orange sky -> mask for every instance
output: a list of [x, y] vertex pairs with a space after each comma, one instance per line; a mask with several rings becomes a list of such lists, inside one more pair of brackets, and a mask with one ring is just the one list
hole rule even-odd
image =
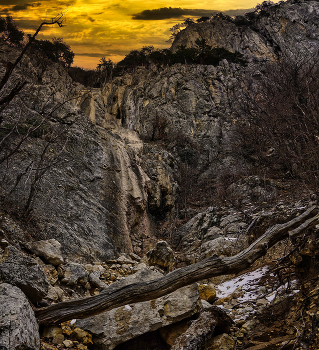
[[39, 34], [39, 38], [46, 39], [54, 37], [62, 37], [65, 43], [69, 44], [75, 53], [74, 65], [89, 68], [96, 68], [99, 61], [103, 56], [116, 62], [120, 60], [129, 52], [134, 49], [139, 49], [145, 46], [152, 45], [157, 48], [169, 47], [167, 41], [170, 35], [169, 28], [189, 17], [197, 18], [205, 15], [209, 16], [213, 10], [222, 11], [233, 9], [251, 9], [259, 2], [255, 0], [228, 0], [224, 1], [218, 0], [201, 1], [189, 0], [154, 1], [126, 0], [40, 0], [33, 2], [29, 0], [0, 0], [0, 8], [2, 15], [10, 14], [17, 22], [20, 28], [28, 33], [32, 33], [42, 21], [63, 12], [65, 20], [64, 28], [54, 27], [47, 27]]

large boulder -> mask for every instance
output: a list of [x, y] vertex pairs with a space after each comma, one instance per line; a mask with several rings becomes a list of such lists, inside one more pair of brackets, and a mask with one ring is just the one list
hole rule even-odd
[[86, 269], [80, 264], [76, 263], [67, 263], [67, 264], [60, 267], [59, 270], [63, 276], [62, 281], [62, 282], [67, 284], [68, 285], [75, 285], [78, 283], [85, 285], [88, 280], [88, 273]]
[[175, 261], [175, 255], [173, 250], [169, 247], [167, 242], [165, 241], [160, 241], [156, 244], [155, 248], [147, 252], [148, 263], [151, 265], [156, 265], [161, 267], [165, 269], [171, 270], [173, 268]]
[[29, 242], [25, 244], [26, 248], [30, 250], [30, 251], [38, 256], [43, 258], [44, 260], [50, 264], [54, 265], [58, 265], [63, 264], [64, 260], [61, 253], [61, 245], [58, 241], [54, 239], [49, 239], [51, 240], [44, 240], [32, 242]]
[[[75, 322], [77, 326], [93, 334], [93, 344], [101, 349], [109, 350], [113, 349], [119, 344], [146, 333], [180, 321], [193, 315], [199, 310], [200, 302], [197, 284], [190, 285], [192, 286], [184, 287], [163, 297], [154, 300], [128, 305], [105, 312], [99, 315]], [[143, 281], [147, 281], [161, 277], [161, 273], [148, 269], [144, 269], [118, 282], [114, 286], [124, 286], [133, 283]]]
[[22, 291], [16, 287], [6, 283], [1, 283], [0, 288], [0, 349], [5, 350], [23, 350], [21, 349], [30, 350], [38, 350], [40, 346], [40, 338], [38, 330], [38, 325], [33, 311], [27, 299]]
[[7, 283], [14, 285], [20, 288], [30, 300], [33, 303], [41, 301], [48, 293], [49, 283], [44, 269], [38, 264], [36, 260], [24, 255], [20, 250], [13, 246], [8, 246], [5, 250], [4, 254], [0, 257], [0, 280]]

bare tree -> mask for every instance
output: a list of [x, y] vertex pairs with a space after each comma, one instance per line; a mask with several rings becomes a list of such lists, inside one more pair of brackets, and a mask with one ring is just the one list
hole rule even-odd
[[[12, 195], [21, 182], [25, 180], [25, 187], [28, 192], [24, 209], [25, 213], [30, 213], [32, 203], [40, 183], [46, 172], [61, 162], [61, 156], [69, 139], [68, 134], [71, 125], [75, 122], [72, 113], [62, 111], [64, 106], [77, 96], [62, 100], [55, 97], [60, 93], [53, 91], [48, 95], [41, 93], [42, 86], [37, 87], [32, 78], [26, 80], [26, 75], [20, 63], [26, 54], [32, 54], [32, 44], [43, 26], [57, 24], [59, 28], [63, 26], [63, 14], [49, 20], [42, 22], [16, 59], [14, 63], [8, 63], [7, 69], [0, 83], [0, 165], [7, 167], [2, 179], [3, 185], [8, 177], [13, 176], [14, 172], [9, 171], [14, 165], [15, 161], [14, 157], [23, 149], [24, 145], [37, 143], [40, 147], [30, 157], [25, 165], [18, 172], [13, 184], [6, 195], [7, 199]], [[23, 88], [29, 86], [28, 90]], [[31, 49], [30, 53], [26, 52]]]
[[235, 149], [250, 161], [255, 162], [259, 167], [263, 167], [271, 173], [284, 174], [311, 182], [319, 178], [319, 95], [319, 83], [317, 78], [319, 71], [319, 52], [317, 55], [301, 53], [294, 56], [284, 56], [277, 62], [269, 63], [258, 73], [254, 72], [246, 74], [232, 90], [234, 124], [236, 128]]
[[[26, 53], [29, 47], [31, 46], [39, 32], [40, 32], [43, 26], [48, 25], [52, 25], [56, 24], [60, 27], [64, 26], [63, 25], [63, 14], [61, 14], [48, 21], [43, 21], [39, 26], [33, 35], [33, 36], [29, 37], [29, 40], [13, 64], [12, 63], [8, 63], [6, 72], [2, 79], [1, 78], [0, 87], [0, 92], [8, 81], [14, 70], [20, 62]], [[21, 91], [20, 84], [13, 88], [17, 90]], [[0, 107], [1, 105], [1, 99], [0, 101]]]

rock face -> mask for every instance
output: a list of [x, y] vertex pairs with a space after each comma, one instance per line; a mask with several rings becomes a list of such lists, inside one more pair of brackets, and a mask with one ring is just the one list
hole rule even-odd
[[[219, 67], [198, 65], [192, 66], [178, 64], [167, 68], [158, 68], [153, 71], [145, 70], [140, 70], [135, 74], [116, 78], [103, 89], [104, 98], [107, 102], [106, 107], [107, 112], [114, 120], [118, 115], [123, 127], [136, 131], [145, 140], [159, 140], [163, 139], [168, 143], [176, 143], [173, 157], [168, 155], [164, 156], [158, 151], [157, 159], [161, 158], [162, 164], [153, 164], [153, 171], [146, 171], [149, 177], [154, 179], [166, 169], [174, 171], [174, 158], [182, 160], [197, 167], [204, 177], [213, 173], [216, 177], [220, 167], [227, 166], [220, 163], [211, 166], [212, 160], [218, 159], [221, 153], [229, 148], [227, 137], [230, 127], [230, 121], [228, 117], [230, 109], [226, 96], [226, 91], [238, 69], [236, 65], [229, 65], [225, 60]], [[160, 188], [165, 184], [162, 174]], [[172, 192], [166, 184], [168, 194]], [[151, 153], [157, 151], [152, 148]], [[99, 104], [99, 99], [94, 103]], [[230, 157], [228, 163], [232, 162]]]
[[249, 18], [234, 20], [221, 16], [206, 22], [190, 25], [185, 29], [178, 33], [172, 45], [173, 52], [181, 45], [188, 47], [196, 47], [196, 39], [205, 39], [207, 44], [213, 47], [223, 47], [233, 52], [237, 51], [243, 54], [246, 59], [250, 60], [271, 60], [276, 58], [278, 54], [284, 53], [291, 55], [302, 52], [314, 52], [318, 49], [319, 41], [318, 29], [319, 23], [319, 9], [317, 1], [305, 1], [287, 1], [279, 5], [267, 6]]
[[[176, 65], [152, 70], [138, 69], [133, 73], [115, 78], [102, 89], [85, 89], [72, 81], [59, 65], [52, 65], [43, 72], [35, 63], [35, 59], [25, 57], [23, 66], [28, 67], [30, 78], [36, 88], [32, 94], [27, 88], [20, 93], [27, 106], [21, 117], [21, 124], [26, 131], [40, 115], [50, 116], [45, 121], [44, 135], [47, 130], [60, 130], [61, 134], [54, 146], [48, 148], [44, 158], [46, 170], [37, 180], [35, 168], [41, 168], [41, 153], [48, 145], [46, 136], [34, 134], [25, 140], [6, 166], [0, 168], [1, 183], [0, 194], [11, 206], [27, 207], [38, 226], [37, 234], [26, 238], [23, 242], [56, 239], [62, 244], [62, 255], [71, 257], [75, 261], [112, 259], [120, 252], [146, 253], [155, 241], [153, 221], [173, 217], [178, 191], [177, 178], [180, 184], [190, 176], [184, 169], [196, 169], [196, 185], [204, 184], [208, 181], [217, 181], [222, 174], [241, 174], [245, 169], [243, 162], [231, 153], [232, 122], [230, 105], [227, 93], [234, 85], [245, 69], [256, 72], [261, 60], [272, 60], [287, 47], [316, 49], [318, 45], [318, 3], [314, 1], [289, 2], [270, 8], [270, 16], [259, 15], [246, 25], [220, 17], [212, 21], [189, 26], [178, 35], [173, 45], [173, 50], [179, 45], [193, 46], [197, 38], [204, 38], [210, 46], [225, 46], [228, 50], [242, 52], [250, 63], [247, 68], [223, 60], [217, 67], [198, 65]], [[6, 125], [15, 125], [11, 116], [20, 113], [20, 107], [14, 100], [3, 113]], [[1, 44], [2, 59], [13, 61], [18, 51]], [[151, 142], [162, 140], [171, 146], [168, 150]], [[21, 134], [10, 138], [9, 147], [19, 142]], [[14, 78], [19, 79], [24, 72], [22, 68], [15, 71]], [[231, 193], [239, 193], [243, 187], [240, 183], [236, 188], [230, 189]], [[267, 193], [262, 192], [260, 197], [267, 197]], [[145, 145], [141, 140], [152, 141]], [[73, 101], [65, 101], [76, 96]]]
[[19, 287], [32, 302], [37, 302], [42, 300], [48, 292], [49, 284], [45, 273], [42, 267], [37, 262], [37, 261], [25, 255], [15, 247], [11, 246], [8, 246], [3, 254], [0, 258], [0, 279], [2, 281]]
[[20, 289], [6, 283], [2, 283], [0, 286], [0, 312], [1, 316], [0, 321], [0, 348], [4, 350], [12, 350], [21, 349], [38, 350], [40, 346], [40, 338], [38, 330], [38, 325], [33, 311], [27, 299]]
[[223, 18], [217, 18], [213, 20], [188, 26], [186, 29], [178, 33], [172, 45], [172, 50], [176, 51], [179, 46], [184, 45], [187, 47], [196, 47], [196, 40], [200, 40], [205, 39], [208, 45], [214, 47], [223, 47], [232, 52], [238, 51], [243, 54], [245, 58], [252, 59], [252, 57], [260, 59], [273, 59], [276, 57], [274, 47], [267, 42], [266, 38], [249, 26], [239, 26], [234, 23], [233, 22]]
[[[34, 230], [32, 237], [22, 237], [22, 242], [56, 239], [61, 243], [62, 256], [68, 256], [74, 260], [90, 262], [115, 258], [120, 251], [129, 253], [133, 251], [132, 237], [143, 242], [153, 240], [152, 218], [148, 212], [148, 195], [151, 194], [153, 207], [159, 206], [165, 214], [173, 210], [175, 199], [175, 191], [170, 174], [161, 161], [154, 159], [158, 164], [150, 179], [143, 167], [144, 146], [137, 133], [132, 130], [124, 129], [118, 119], [107, 112], [105, 97], [96, 91], [90, 92], [72, 81], [59, 65], [48, 66], [45, 72], [40, 71], [35, 59], [25, 57], [21, 69], [15, 69], [14, 79], [22, 79], [26, 68], [30, 70], [30, 80], [34, 83], [36, 94], [27, 89], [22, 91], [20, 96], [28, 107], [21, 116], [21, 134], [12, 133], [0, 151], [0, 158], [11, 152], [9, 148], [24, 140], [5, 166], [0, 167], [2, 179], [0, 191], [1, 198], [9, 205], [31, 213], [37, 226]], [[4, 110], [3, 119], [8, 128], [16, 123], [11, 117], [20, 111], [19, 103], [14, 101]], [[4, 61], [13, 60], [19, 52], [0, 43]], [[43, 123], [43, 130], [24, 139], [25, 133], [37, 123]], [[138, 253], [149, 251], [149, 246], [138, 245], [134, 251]], [[55, 141], [48, 146], [48, 138], [56, 134]], [[40, 174], [35, 171], [36, 167], [47, 169]], [[96, 103], [85, 104], [92, 97]], [[79, 106], [89, 114], [82, 113]]]
[[[113, 349], [117, 345], [131, 339], [148, 332], [153, 331], [191, 316], [199, 310], [199, 296], [196, 284], [190, 286], [182, 288], [175, 292], [163, 297], [151, 301], [127, 305], [101, 314], [87, 319], [77, 321], [77, 326], [93, 334], [93, 341], [95, 345], [102, 349], [109, 350]], [[140, 281], [148, 281], [160, 277], [161, 273], [153, 271], [148, 269], [144, 269], [135, 274], [128, 277], [115, 284], [121, 286]]]
[[173, 238], [176, 246], [185, 253], [184, 259], [190, 263], [201, 260], [206, 257], [211, 256], [214, 254], [226, 256], [234, 255], [247, 246], [247, 237], [244, 230], [247, 228], [247, 223], [243, 220], [242, 215], [234, 211], [230, 211], [228, 214], [224, 211], [210, 206], [207, 210], [198, 214], [177, 230], [174, 234]]
[[[138, 162], [138, 152], [142, 151], [143, 145], [134, 132], [127, 131], [111, 132], [103, 130], [97, 131], [92, 124], [87, 132], [85, 126], [77, 124], [71, 128], [68, 149], [63, 156], [63, 160], [57, 167], [53, 167], [41, 178], [41, 187], [37, 188], [32, 203], [33, 215], [38, 218], [39, 234], [43, 240], [55, 238], [62, 244], [62, 254], [80, 260], [85, 257], [88, 261], [100, 260], [114, 258], [117, 253], [115, 247], [122, 251], [131, 252], [132, 248], [131, 240], [129, 235], [134, 229], [142, 236], [148, 237], [151, 233], [150, 226], [150, 220], [146, 215], [147, 201], [147, 185], [148, 178]], [[11, 170], [10, 177], [4, 182], [5, 194], [14, 185], [12, 181], [26, 165], [25, 150], [23, 146], [11, 161], [14, 166]], [[23, 202], [27, 201], [28, 192], [20, 182], [10, 197], [11, 202], [18, 201]], [[39, 145], [30, 143], [27, 147], [36, 154]]]

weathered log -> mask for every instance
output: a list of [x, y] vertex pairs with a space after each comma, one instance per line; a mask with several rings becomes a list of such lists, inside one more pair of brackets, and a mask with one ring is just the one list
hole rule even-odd
[[122, 287], [112, 285], [103, 291], [99, 295], [60, 303], [34, 310], [39, 324], [55, 324], [72, 319], [89, 317], [123, 305], [155, 299], [168, 294], [180, 288], [198, 281], [216, 276], [232, 274], [242, 271], [251, 266], [251, 264], [259, 258], [265, 255], [268, 249], [278, 242], [289, 237], [289, 233], [293, 231], [293, 236], [319, 223], [319, 210], [318, 206], [312, 206], [299, 216], [284, 224], [277, 224], [268, 229], [265, 233], [247, 248], [236, 255], [231, 257], [222, 257], [214, 255], [199, 262], [183, 268], [177, 269], [158, 279], [147, 282], [142, 282], [136, 283]]

